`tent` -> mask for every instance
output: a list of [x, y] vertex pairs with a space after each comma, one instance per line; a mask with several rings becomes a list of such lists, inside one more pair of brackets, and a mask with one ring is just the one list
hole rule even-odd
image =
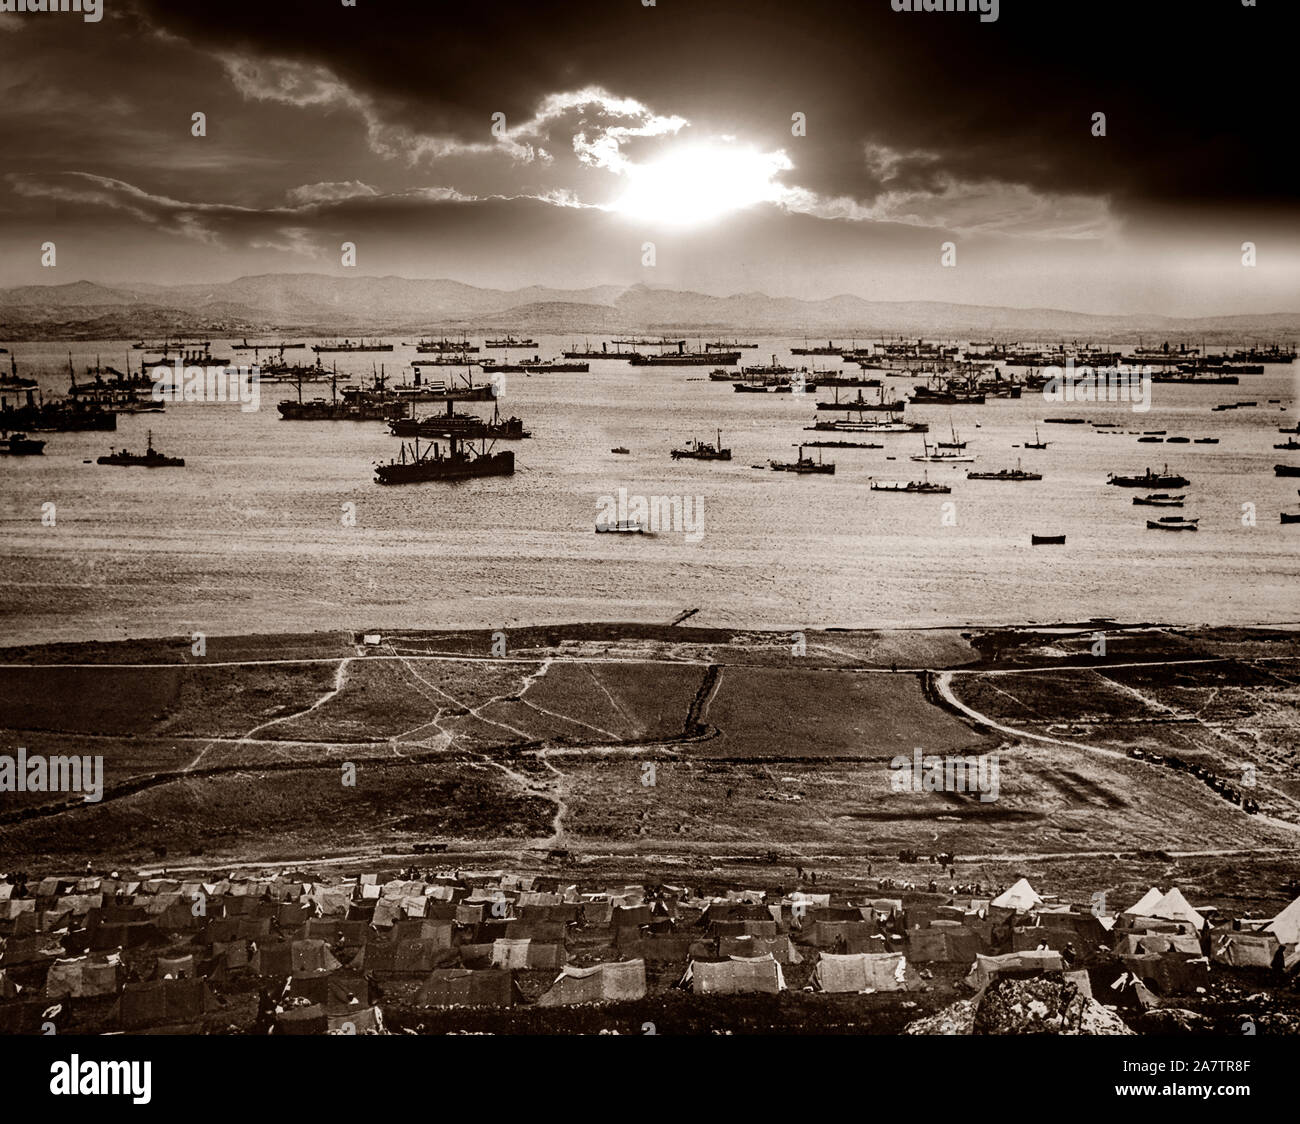
[[645, 961], [640, 958], [626, 961], [602, 963], [587, 968], [565, 967], [550, 989], [537, 1000], [537, 1006], [552, 1006], [640, 999], [646, 996]]
[[834, 993], [851, 992], [875, 992], [904, 990], [907, 985], [907, 959], [900, 953], [883, 953], [838, 955], [822, 952], [814, 969], [814, 980], [821, 991]]
[[126, 1029], [195, 1021], [214, 1006], [214, 1000], [206, 982], [201, 979], [171, 979], [142, 983], [128, 983], [124, 986], [117, 1007], [120, 1024]]
[[1194, 931], [1198, 932], [1204, 929], [1207, 923], [1204, 917], [1191, 907], [1179, 889], [1174, 887], [1149, 909], [1147, 916], [1191, 925]]
[[67, 996], [82, 997], [117, 994], [121, 974], [120, 957], [114, 953], [106, 959], [93, 960], [88, 956], [56, 960], [50, 968], [46, 978], [45, 994], [47, 998]]
[[733, 958], [721, 962], [693, 961], [688, 966], [681, 982], [683, 986], [689, 983], [695, 994], [742, 994], [751, 993], [776, 994], [786, 989], [781, 967], [770, 954], [755, 958]]
[[1024, 912], [1042, 904], [1043, 899], [1039, 896], [1026, 879], [1022, 878], [1011, 887], [992, 901], [991, 905], [998, 908], [1014, 910], [1018, 912]]
[[1228, 930], [1215, 934], [1211, 949], [1212, 961], [1236, 966], [1271, 967], [1280, 948], [1277, 938], [1271, 933], [1254, 934]]
[[434, 1007], [453, 1006], [511, 1006], [514, 999], [510, 972], [496, 969], [474, 970], [462, 968], [434, 970], [419, 989], [414, 1000], [416, 1006]]
[[1264, 932], [1273, 934], [1280, 943], [1284, 945], [1300, 944], [1300, 896], [1283, 910], [1265, 927]]
[[1064, 963], [1059, 953], [1051, 950], [1027, 950], [998, 956], [977, 955], [971, 970], [964, 982], [969, 986], [978, 989], [1002, 975], [1030, 975], [1048, 971], [1064, 969]]
[[1164, 896], [1160, 890], [1153, 886], [1142, 897], [1139, 901], [1123, 912], [1137, 916], [1150, 916], [1150, 911]]

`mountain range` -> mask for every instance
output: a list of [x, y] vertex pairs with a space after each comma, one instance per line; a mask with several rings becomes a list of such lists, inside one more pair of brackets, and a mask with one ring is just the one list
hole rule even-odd
[[478, 287], [451, 280], [309, 274], [268, 274], [212, 284], [162, 285], [139, 283], [104, 285], [87, 281], [0, 289], [0, 340], [120, 338], [182, 334], [230, 338], [270, 333], [321, 336], [416, 334], [510, 330], [538, 334], [597, 336], [628, 332], [721, 333], [869, 337], [885, 334], [959, 338], [1081, 338], [1119, 342], [1152, 333], [1199, 340], [1250, 338], [1292, 341], [1300, 334], [1300, 312], [1191, 318], [1150, 315], [1102, 315], [1047, 308], [1018, 308], [919, 301], [869, 301], [848, 294], [812, 301], [753, 292], [722, 296], [641, 285], [562, 290], [536, 286], [508, 291]]

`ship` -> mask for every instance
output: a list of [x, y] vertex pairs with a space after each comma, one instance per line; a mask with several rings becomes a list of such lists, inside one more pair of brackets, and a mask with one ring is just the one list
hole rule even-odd
[[870, 487], [872, 491], [926, 494], [948, 494], [952, 491], [950, 486], [928, 481], [928, 473], [922, 481], [896, 482], [880, 482], [872, 480]]
[[495, 401], [491, 420], [475, 415], [454, 412], [454, 402], [448, 400], [446, 413], [441, 415], [430, 415], [423, 418], [407, 417], [389, 420], [389, 429], [391, 434], [404, 437], [424, 437], [456, 435], [472, 439], [484, 438], [507, 440], [519, 440], [531, 437], [520, 418], [513, 416], [506, 419], [501, 418]]
[[1162, 517], [1157, 520], [1146, 520], [1147, 529], [1156, 529], [1170, 531], [1182, 531], [1187, 530], [1194, 531], [1198, 530], [1198, 520], [1172, 516], [1170, 517]]
[[1031, 534], [1031, 545], [1064, 545], [1067, 537], [1063, 534], [1055, 535], [1047, 535]]
[[721, 364], [725, 366], [738, 364], [740, 360], [740, 350], [729, 351], [703, 350], [692, 352], [685, 351], [683, 346], [679, 346], [677, 351], [664, 351], [658, 354], [628, 353], [626, 357], [633, 366], [695, 366]]
[[29, 388], [25, 392], [25, 405], [12, 406], [0, 399], [0, 430], [29, 432], [36, 431], [108, 431], [117, 429], [117, 412], [94, 402], [86, 402], [73, 398], [37, 402], [34, 391]]
[[590, 369], [589, 362], [565, 361], [557, 359], [542, 360], [536, 355], [530, 360], [523, 360], [512, 364], [508, 360], [502, 362], [484, 361], [481, 365], [484, 373], [542, 373], [551, 372], [588, 373]]
[[597, 521], [595, 525], [595, 533], [636, 534], [643, 534], [648, 533], [642, 523], [630, 520], [608, 523]]
[[1287, 450], [1289, 451], [1300, 450], [1300, 442], [1291, 437], [1287, 442], [1274, 444], [1273, 447], [1276, 450]]
[[643, 346], [674, 347], [683, 348], [686, 342], [685, 338], [672, 340], [665, 338], [654, 339], [650, 338], [635, 338], [617, 339], [612, 341], [615, 346], [627, 346], [638, 347]]
[[884, 445], [876, 443], [858, 442], [839, 440], [812, 440], [804, 442], [805, 447], [820, 448], [847, 448], [870, 449], [884, 449]]
[[1124, 487], [1161, 488], [1182, 488], [1189, 485], [1189, 480], [1179, 475], [1170, 473], [1166, 464], [1162, 472], [1153, 472], [1149, 467], [1143, 475], [1118, 475], [1113, 473], [1108, 475], [1107, 484]]
[[941, 440], [937, 442], [937, 446], [942, 449], [962, 450], [966, 448], [967, 442], [958, 438], [955, 430], [955, 426], [950, 417], [950, 424], [951, 440], [946, 442]]
[[425, 339], [418, 340], [415, 346], [416, 351], [420, 353], [455, 353], [459, 354], [478, 353], [480, 349], [469, 344], [467, 339], [451, 340], [444, 336], [437, 340]]
[[459, 366], [486, 365], [481, 361], [472, 359], [469, 353], [452, 352], [436, 353], [432, 358], [415, 359], [411, 361], [411, 366], [417, 368], [423, 366]]
[[791, 348], [791, 355], [801, 355], [840, 356], [844, 350], [842, 346], [835, 346], [831, 340], [824, 346], [807, 346], [805, 340], [805, 346]]
[[1300, 523], [1300, 512], [1293, 513], [1283, 512], [1280, 515], [1280, 523], [1285, 524], [1295, 524]]
[[392, 352], [395, 345], [384, 343], [378, 339], [363, 339], [355, 340], [345, 339], [341, 341], [336, 340], [326, 341], [312, 346], [312, 351], [317, 354], [328, 353], [386, 352]]
[[860, 412], [857, 418], [838, 418], [831, 420], [814, 420], [814, 425], [804, 427], [804, 431], [827, 431], [861, 433], [929, 433], [928, 423], [897, 420], [884, 420], [866, 419]]
[[1157, 506], [1182, 507], [1186, 498], [1181, 495], [1173, 495], [1166, 493], [1156, 493], [1144, 497], [1136, 495], [1133, 499], [1133, 504], [1141, 506]]
[[[783, 365], [777, 362], [775, 354], [772, 354], [770, 363], [741, 367], [742, 376], [754, 376], [758, 377], [775, 376], [786, 376], [795, 374], [799, 369]], [[801, 369], [806, 373], [806, 368]]]
[[158, 351], [166, 352], [173, 349], [200, 348], [208, 349], [211, 341], [194, 337], [179, 337], [166, 337], [159, 343], [150, 343], [142, 339], [131, 346], [135, 350]]
[[730, 351], [744, 349], [755, 349], [759, 346], [757, 342], [743, 342], [734, 339], [731, 341], [724, 341], [720, 340], [708, 342], [704, 345], [706, 350], [719, 351]]
[[1035, 442], [1029, 442], [1027, 441], [1022, 444], [1025, 449], [1031, 449], [1042, 450], [1047, 448], [1050, 443], [1041, 441], [1039, 435], [1037, 425], [1035, 428]]
[[628, 448], [621, 446], [614, 447], [610, 450], [612, 454], [627, 455], [631, 452]]
[[147, 449], [145, 454], [134, 454], [127, 451], [111, 451], [109, 455], [97, 457], [97, 463], [101, 465], [155, 468], [162, 467], [184, 467], [186, 461], [182, 458], [166, 456], [155, 450], [152, 444], [152, 430], [147, 434]]
[[730, 448], [722, 448], [720, 430], [717, 431], [716, 444], [711, 444], [697, 440], [688, 441], [684, 447], [671, 450], [671, 459], [691, 459], [711, 461], [729, 461], [733, 458]]
[[7, 374], [0, 374], [0, 389], [9, 390], [33, 388], [37, 386], [37, 379], [19, 376], [17, 368], [16, 356], [11, 355], [10, 361], [11, 371]]
[[816, 461], [803, 456], [803, 445], [798, 445], [799, 453], [796, 462], [780, 462], [773, 460], [769, 462], [770, 468], [775, 471], [784, 471], [799, 474], [835, 474], [835, 462], [822, 462], [820, 449]]
[[996, 471], [971, 471], [967, 473], [967, 480], [1014, 481], [1038, 481], [1043, 479], [1041, 474], [1023, 470], [1018, 459], [1017, 466], [1013, 469], [1002, 468]]
[[445, 454], [437, 442], [427, 444], [421, 453], [417, 436], [409, 447], [404, 441], [397, 459], [387, 464], [375, 466], [375, 484], [392, 485], [433, 481], [453, 481], [479, 477], [512, 475], [514, 471], [514, 455], [513, 451], [489, 452], [485, 442], [476, 450], [454, 434], [447, 437], [448, 448]]
[[13, 455], [17, 456], [36, 455], [42, 455], [46, 442], [30, 438], [24, 433], [7, 434], [0, 435], [0, 455]]
[[232, 361], [231, 357], [218, 357], [212, 355], [209, 346], [205, 344], [201, 347], [185, 348], [176, 351], [164, 347], [158, 355], [142, 357], [142, 367], [169, 366], [178, 362], [183, 366], [228, 366]]
[[911, 455], [909, 459], [916, 462], [935, 463], [972, 463], [976, 457], [957, 451], [943, 451], [929, 445], [923, 438], [923, 455]]
[[1295, 477], [1300, 476], [1300, 465], [1288, 465], [1278, 464], [1274, 466], [1275, 475], [1281, 477]]
[[383, 375], [376, 375], [370, 388], [360, 387], [346, 388], [340, 397], [338, 390], [338, 377], [331, 378], [331, 395], [329, 399], [319, 397], [303, 402], [301, 381], [298, 385], [298, 396], [296, 400], [283, 400], [276, 406], [282, 420], [325, 421], [351, 421], [388, 420], [403, 415], [406, 405], [388, 389]]
[[519, 339], [510, 335], [503, 337], [486, 339], [483, 345], [485, 349], [535, 348], [539, 345], [532, 339]]
[[570, 349], [562, 351], [562, 356], [567, 359], [603, 359], [608, 358], [627, 359], [629, 352], [609, 351], [607, 343], [602, 343], [599, 350], [592, 348], [589, 342], [584, 340], [584, 345], [580, 349], [575, 343]]
[[834, 400], [830, 402], [820, 401], [816, 403], [817, 409], [825, 411], [841, 411], [880, 412], [894, 414], [904, 413], [906, 406], [906, 402], [885, 397], [883, 387], [879, 391], [876, 401], [870, 401], [859, 391], [856, 398], [842, 401], [838, 398], [838, 387], [835, 392]]
[[251, 350], [255, 352], [260, 351], [283, 351], [291, 349], [302, 349], [306, 347], [305, 342], [250, 343], [245, 336], [240, 343], [232, 344], [232, 350]]

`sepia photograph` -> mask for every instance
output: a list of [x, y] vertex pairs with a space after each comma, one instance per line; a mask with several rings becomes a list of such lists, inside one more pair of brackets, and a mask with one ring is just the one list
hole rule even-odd
[[[879, 1065], [1005, 1066], [1035, 1099], [1237, 1102], [1283, 1086], [1300, 1019], [1300, 202], [1292, 171], [1293, 40], [1278, 0], [808, 0], [224, 0], [0, 0], [0, 1042], [37, 1104], [86, 1095], [136, 1105], [192, 1099], [197, 1035], [217, 1065], [424, 1071], [429, 1053], [477, 1087], [531, 1038], [655, 1037], [685, 1065], [745, 1066], [722, 1039], [797, 1038], [810, 1066], [833, 1037], [868, 1036]], [[351, 1055], [321, 1037], [373, 1038]], [[1081, 1056], [1076, 1086], [1052, 1076]]]

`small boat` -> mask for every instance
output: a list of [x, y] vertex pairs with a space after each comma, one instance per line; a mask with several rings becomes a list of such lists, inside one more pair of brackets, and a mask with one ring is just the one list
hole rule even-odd
[[1300, 512], [1292, 513], [1282, 512], [1280, 515], [1280, 522], [1283, 524], [1295, 524], [1300, 523]]
[[938, 448], [942, 449], [961, 450], [965, 450], [967, 442], [960, 440], [955, 431], [955, 426], [950, 416], [950, 422], [951, 440], [947, 442], [941, 440], [936, 442]]
[[1186, 498], [1181, 495], [1171, 495], [1164, 492], [1143, 497], [1134, 497], [1133, 505], [1182, 507]]
[[1031, 534], [1031, 545], [1064, 545], [1067, 537], [1063, 534], [1057, 535], [1043, 535]]
[[625, 447], [619, 446], [611, 449], [611, 452], [615, 454], [626, 455], [631, 451]]
[[1277, 450], [1295, 450], [1300, 449], [1300, 442], [1293, 438], [1284, 443], [1274, 444], [1273, 448]]
[[1193, 443], [1200, 444], [1218, 444], [1220, 439], [1211, 437], [1202, 437], [1200, 438], [1195, 438]]
[[1141, 436], [1137, 439], [1139, 443], [1163, 443], [1164, 438], [1156, 436]]
[[42, 455], [46, 442], [42, 440], [33, 439], [22, 433], [12, 433], [0, 437], [0, 455], [13, 455], [17, 456], [32, 455]]
[[596, 533], [628, 534], [642, 534], [646, 533], [644, 525], [636, 521], [628, 520], [609, 523], [596, 522], [595, 527]]
[[1167, 517], [1159, 520], [1148, 520], [1146, 524], [1147, 528], [1169, 531], [1181, 531], [1188, 530], [1195, 532], [1198, 528], [1196, 519], [1176, 519], [1172, 517]]
[[955, 451], [947, 452], [932, 447], [923, 439], [923, 454], [910, 456], [911, 461], [929, 463], [970, 463], [976, 460], [974, 456]]
[[120, 466], [135, 466], [151, 468], [162, 467], [182, 467], [186, 464], [183, 458], [165, 456], [154, 449], [152, 443], [152, 433], [150, 429], [147, 438], [147, 450], [145, 454], [133, 454], [126, 451], [111, 451], [109, 455], [97, 457], [97, 463], [101, 465]]
[[817, 461], [803, 456], [803, 445], [798, 445], [799, 453], [796, 462], [779, 462], [774, 460], [769, 462], [770, 468], [775, 471], [784, 471], [799, 474], [835, 474], [835, 462], [822, 462], [820, 448]]
[[1166, 439], [1168, 443], [1177, 443], [1181, 444], [1190, 443], [1191, 439], [1185, 436], [1173, 436]]
[[728, 461], [732, 460], [732, 453], [730, 449], [721, 447], [720, 429], [717, 433], [716, 444], [710, 444], [697, 440], [688, 441], [684, 447], [671, 450], [670, 454], [673, 460], [686, 459]]
[[1300, 477], [1300, 465], [1285, 465], [1279, 464], [1274, 466], [1275, 475], [1281, 477]]
[[1048, 448], [1049, 443], [1041, 441], [1037, 426], [1035, 426], [1035, 442], [1024, 442], [1022, 446], [1026, 449], [1036, 449], [1040, 450]]
[[1059, 424], [1083, 424], [1086, 419], [1082, 418], [1052, 417], [1044, 418], [1044, 423]]
[[1300, 423], [1298, 423], [1294, 426], [1290, 427], [1279, 427], [1277, 431], [1281, 434], [1300, 434]]

